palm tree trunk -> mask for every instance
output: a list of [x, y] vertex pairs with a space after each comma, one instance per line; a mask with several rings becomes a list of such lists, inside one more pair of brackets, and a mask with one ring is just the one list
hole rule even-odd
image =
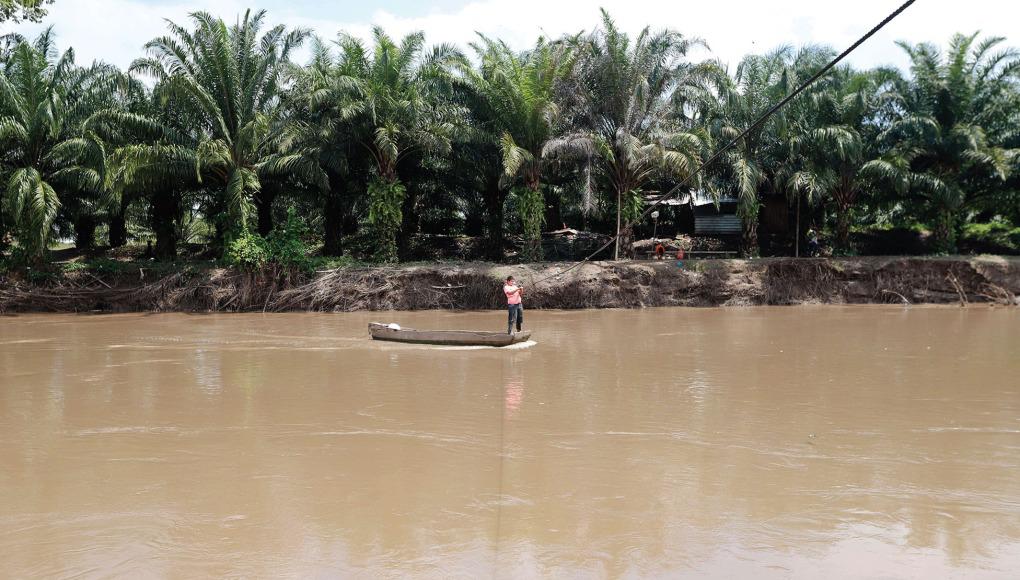
[[370, 202], [369, 220], [375, 230], [376, 240], [375, 259], [384, 262], [395, 262], [398, 258], [398, 251], [397, 240], [402, 220], [402, 208], [405, 195], [405, 189], [401, 182], [394, 176], [392, 180], [376, 176], [369, 184], [368, 191]]
[[399, 257], [404, 260], [409, 259], [409, 255], [412, 244], [411, 243], [414, 238], [420, 231], [420, 212], [417, 211], [417, 196], [414, 188], [408, 188], [405, 193], [401, 210], [402, 217], [398, 232], [398, 237], [397, 244]]
[[753, 200], [743, 200], [739, 203], [737, 213], [743, 224], [743, 232], [741, 252], [743, 257], [757, 257], [759, 253], [758, 236], [757, 234], [760, 210], [760, 205], [756, 195]]
[[623, 255], [625, 259], [634, 259], [634, 228], [625, 224], [621, 231], [619, 243], [622, 248]]
[[490, 179], [484, 192], [487, 218], [487, 227], [488, 243], [487, 253], [492, 260], [500, 261], [504, 260], [504, 213], [505, 191], [500, 188], [498, 176], [494, 179]]
[[274, 225], [273, 221], [272, 206], [276, 196], [275, 192], [271, 192], [264, 186], [255, 197], [254, 201], [256, 206], [258, 219], [257, 228], [258, 234], [264, 237], [268, 235], [272, 230]]
[[849, 223], [850, 219], [849, 212], [849, 206], [844, 204], [837, 204], [837, 211], [836, 238], [836, 247], [842, 253], [846, 253], [849, 249], [850, 244], [849, 237]]
[[800, 226], [800, 214], [802, 199], [799, 194], [796, 198], [796, 214], [795, 237], [795, 257], [799, 257], [799, 242], [801, 237]]
[[522, 223], [524, 227], [524, 257], [526, 261], [535, 262], [542, 261], [544, 257], [541, 242], [541, 235], [545, 214], [545, 206], [544, 197], [541, 188], [540, 171], [537, 166], [529, 169], [524, 180], [525, 188], [520, 197], [520, 210]]
[[952, 210], [943, 209], [938, 212], [934, 229], [934, 236], [935, 250], [940, 253], [950, 254], [956, 252], [956, 240], [955, 215]]
[[614, 261], [618, 261], [619, 259], [620, 240], [621, 230], [621, 217], [622, 209], [621, 205], [622, 201], [622, 193], [618, 188], [617, 191], [616, 218], [616, 234], [614, 252]]
[[323, 211], [324, 217], [324, 244], [323, 253], [328, 256], [339, 256], [343, 254], [342, 239], [342, 221], [341, 208], [338, 206], [337, 193], [331, 190], [326, 195]]
[[161, 261], [174, 261], [177, 256], [178, 235], [175, 225], [179, 217], [180, 205], [177, 194], [169, 192], [155, 193], [151, 208], [152, 228], [156, 237], [156, 243], [154, 253], [155, 259]]
[[109, 246], [112, 248], [123, 247], [127, 242], [127, 238], [126, 215], [127, 205], [123, 200], [119, 206], [119, 210], [115, 212], [110, 216], [109, 231]]
[[523, 242], [522, 257], [525, 262], [539, 262], [544, 258], [541, 242], [541, 233], [544, 207], [541, 191], [526, 186], [516, 192], [517, 200], [517, 206], [523, 228]]
[[82, 214], [75, 217], [73, 221], [75, 248], [79, 251], [83, 252], [93, 250], [95, 243], [95, 238], [96, 220], [92, 215], [86, 214]]
[[744, 249], [743, 253], [745, 257], [757, 257], [759, 253], [759, 247], [757, 231], [757, 218], [746, 223], [745, 222], [744, 237]]
[[556, 195], [555, 192], [550, 191], [548, 197], [544, 200], [546, 205], [544, 213], [545, 215], [544, 222], [552, 229], [560, 229], [563, 224], [561, 211], [562, 201], [559, 195]]
[[[222, 256], [225, 254], [228, 237], [228, 233], [234, 225], [227, 222], [227, 209], [220, 199], [214, 199], [207, 209], [207, 215], [211, 216], [213, 227], [213, 234], [210, 243], [210, 247]], [[158, 193], [155, 195], [170, 195], [167, 193]], [[175, 218], [179, 215], [174, 213]]]

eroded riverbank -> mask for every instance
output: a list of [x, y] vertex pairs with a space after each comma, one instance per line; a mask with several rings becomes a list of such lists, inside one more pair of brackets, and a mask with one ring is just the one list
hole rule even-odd
[[143, 267], [106, 276], [84, 271], [35, 282], [10, 275], [0, 275], [0, 311], [14, 312], [259, 311], [480, 310], [502, 308], [501, 280], [510, 273], [526, 286], [529, 309], [633, 308], [663, 306], [750, 306], [755, 305], [903, 303], [918, 304], [977, 303], [1017, 305], [1020, 292], [1020, 257], [985, 257], [909, 258], [779, 259], [686, 261], [596, 262], [563, 273], [571, 264], [559, 263], [509, 266], [478, 263], [420, 265], [330, 270], [309, 275], [255, 274], [232, 269], [184, 267], [168, 275], [155, 277]]

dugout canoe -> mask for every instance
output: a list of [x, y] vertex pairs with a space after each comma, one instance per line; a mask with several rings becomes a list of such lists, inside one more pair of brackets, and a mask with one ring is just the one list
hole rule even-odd
[[377, 323], [369, 323], [369, 333], [374, 340], [378, 340], [420, 344], [428, 344], [452, 346], [482, 346], [503, 347], [529, 340], [531, 335], [530, 329], [510, 335], [503, 332], [469, 331], [465, 330], [420, 330], [408, 328], [392, 329], [387, 324]]

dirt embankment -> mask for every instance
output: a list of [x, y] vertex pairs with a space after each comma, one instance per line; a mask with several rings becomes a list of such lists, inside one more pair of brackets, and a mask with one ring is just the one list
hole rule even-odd
[[489, 309], [502, 307], [501, 280], [511, 273], [526, 287], [526, 303], [529, 308], [630, 308], [660, 306], [738, 306], [819, 303], [971, 303], [1020, 304], [1020, 258], [870, 258], [808, 259], [718, 260], [686, 262], [681, 269], [674, 261], [650, 262], [589, 263], [558, 276], [569, 264], [507, 266], [478, 263], [343, 269], [295, 277], [276, 274], [254, 274], [225, 269], [185, 270], [155, 279], [127, 273], [103, 276], [78, 271], [39, 283], [32, 283], [0, 273], [0, 312], [169, 311], [351, 311], [358, 310]]

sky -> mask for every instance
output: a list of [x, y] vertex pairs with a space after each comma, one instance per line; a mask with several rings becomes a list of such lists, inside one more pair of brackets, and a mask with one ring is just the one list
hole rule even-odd
[[[166, 32], [164, 18], [184, 25], [190, 12], [205, 10], [232, 22], [249, 7], [268, 10], [268, 22], [309, 28], [323, 38], [332, 39], [341, 30], [366, 39], [374, 23], [395, 37], [417, 30], [425, 31], [428, 43], [453, 42], [464, 48], [479, 32], [504, 39], [516, 48], [526, 48], [540, 35], [553, 37], [598, 27], [600, 6], [606, 8], [623, 30], [637, 34], [643, 27], [670, 28], [707, 41], [713, 55], [732, 68], [747, 53], [763, 52], [780, 45], [828, 44], [840, 51], [894, 10], [903, 0], [712, 0], [390, 0], [56, 0], [42, 24], [4, 24], [0, 31], [35, 36], [44, 26], [53, 25], [60, 48], [74, 47], [79, 64], [98, 59], [124, 67], [143, 54], [143, 43]], [[1012, 0], [919, 0], [901, 16], [857, 51], [849, 61], [860, 67], [887, 65], [905, 67], [906, 59], [894, 41], [929, 41], [944, 45], [953, 33], [981, 31], [985, 35], [1005, 36], [1010, 45], [1020, 44], [1020, 38], [1010, 35], [1020, 20], [1020, 2]]]

